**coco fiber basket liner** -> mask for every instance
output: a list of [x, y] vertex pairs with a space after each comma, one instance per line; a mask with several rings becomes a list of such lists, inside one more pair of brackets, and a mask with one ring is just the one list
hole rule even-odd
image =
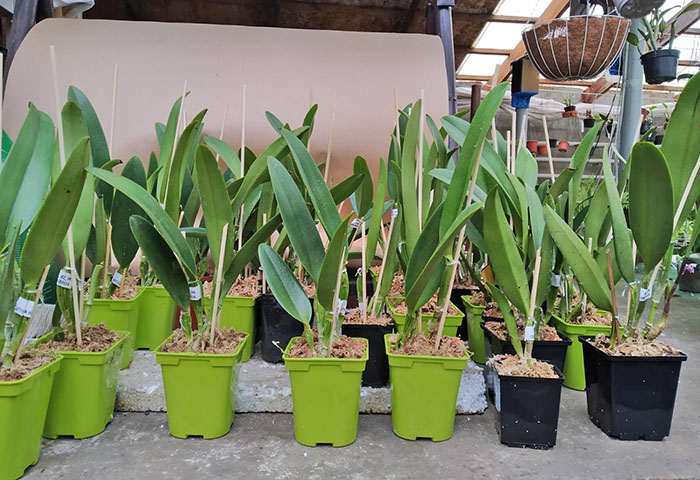
[[548, 79], [560, 81], [595, 78], [611, 65], [618, 56], [625, 42], [630, 26], [630, 20], [617, 16], [576, 16], [572, 17], [556, 19], [537, 24], [522, 33], [522, 37], [530, 59], [540, 73]]

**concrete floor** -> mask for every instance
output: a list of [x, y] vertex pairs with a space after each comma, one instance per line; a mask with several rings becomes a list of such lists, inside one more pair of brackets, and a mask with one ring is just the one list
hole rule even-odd
[[663, 340], [688, 353], [689, 358], [682, 368], [671, 436], [661, 442], [626, 442], [608, 438], [587, 418], [585, 393], [563, 389], [557, 446], [547, 451], [511, 448], [500, 444], [496, 428], [496, 414], [491, 405], [483, 415], [457, 415], [453, 439], [442, 443], [404, 441], [392, 433], [390, 415], [361, 415], [357, 441], [346, 448], [306, 447], [294, 442], [292, 416], [288, 414], [238, 414], [230, 434], [219, 439], [206, 441], [199, 439], [180, 440], [169, 436], [166, 414], [119, 413], [103, 434], [84, 440], [62, 439], [44, 442], [39, 463], [27, 471], [26, 478], [115, 479], [166, 478], [170, 480], [222, 478], [271, 479], [315, 478], [390, 479], [557, 478], [578, 479], [700, 478], [700, 304], [694, 299], [675, 298], [672, 305], [672, 319]]

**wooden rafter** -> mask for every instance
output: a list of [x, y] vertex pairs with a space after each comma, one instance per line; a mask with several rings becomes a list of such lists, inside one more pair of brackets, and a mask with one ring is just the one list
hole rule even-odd
[[465, 47], [459, 46], [455, 46], [455, 50], [457, 50], [465, 54], [472, 54], [495, 55], [509, 55], [512, 51], [509, 49], [483, 48]]
[[[526, 49], [522, 39], [502, 64], [497, 75], [497, 82], [499, 83], [505, 80], [512, 70], [511, 63], [520, 58], [526, 54]], [[569, 7], [570, 0], [552, 0], [540, 17], [537, 20], [537, 22], [550, 20], [558, 17]]]

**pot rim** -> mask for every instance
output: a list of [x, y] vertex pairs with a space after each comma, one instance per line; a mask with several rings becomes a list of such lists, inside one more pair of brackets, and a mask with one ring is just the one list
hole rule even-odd
[[630, 363], [650, 361], [667, 362], [682, 362], [687, 360], [688, 356], [682, 351], [681, 355], [673, 356], [625, 356], [611, 355], [594, 345], [590, 340], [596, 338], [589, 336], [579, 336], [579, 341], [589, 347], [594, 349], [606, 357], [607, 360], [613, 362], [621, 362]]

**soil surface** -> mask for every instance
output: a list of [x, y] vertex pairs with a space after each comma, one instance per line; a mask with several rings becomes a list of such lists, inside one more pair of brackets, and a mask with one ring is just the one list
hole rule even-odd
[[[496, 322], [490, 321], [485, 323], [485, 327], [500, 339], [505, 341], [510, 339], [505, 322]], [[551, 341], [562, 341], [555, 328], [548, 325], [541, 325], [539, 329], [540, 340]], [[524, 324], [520, 322], [517, 322], [518, 332], [521, 341], [524, 337]]]
[[403, 275], [399, 274], [395, 274], [392, 281], [392, 284], [386, 297], [403, 297], [405, 294], [405, 286], [404, 279]]
[[21, 358], [15, 361], [11, 367], [0, 367], [0, 381], [13, 381], [20, 380], [31, 374], [35, 370], [51, 362], [56, 359], [55, 355], [49, 352], [33, 350], [34, 351], [25, 351], [21, 353]]
[[[437, 294], [420, 309], [420, 313], [424, 315], [431, 315], [436, 312], [440, 312], [443, 306], [437, 304]], [[405, 302], [401, 301], [400, 303], [395, 303], [394, 306], [395, 311], [400, 314], [406, 314], [408, 310], [407, 309]], [[448, 309], [448, 315], [453, 316], [461, 314], [450, 302]]]
[[[330, 358], [360, 359], [364, 357], [366, 345], [364, 341], [341, 335], [335, 339], [334, 345], [331, 349]], [[295, 358], [308, 358], [321, 356], [317, 352], [313, 352], [311, 348], [303, 336], [298, 338], [295, 344], [291, 347], [289, 356]], [[314, 332], [314, 338], [317, 340], [316, 332]], [[318, 343], [315, 344], [318, 348]]]
[[485, 306], [486, 308], [483, 313], [483, 316], [493, 318], [503, 318], [503, 315], [500, 310], [497, 303], [493, 301], [487, 303], [484, 293], [479, 291], [469, 296], [469, 300], [473, 305], [480, 306]]
[[[244, 278], [238, 277], [233, 284], [225, 296], [237, 296], [257, 298], [260, 294], [259, 278], [255, 274]], [[207, 281], [202, 284], [202, 292], [204, 297], [210, 297], [213, 289], [213, 282]]]
[[393, 320], [390, 316], [383, 315], [379, 317], [368, 316], [366, 321], [363, 322], [361, 312], [359, 308], [355, 308], [348, 310], [344, 316], [343, 322], [344, 324], [367, 325], [374, 325], [389, 326], [394, 324]]
[[[464, 357], [467, 347], [466, 343], [457, 337], [442, 336], [437, 351], [435, 347], [436, 332], [432, 332], [430, 336], [418, 335], [407, 344], [400, 351], [392, 348], [391, 353], [412, 355], [435, 356], [458, 358]], [[389, 339], [391, 344], [396, 344], [397, 335]]]
[[[209, 335], [193, 345], [189, 345], [185, 332], [181, 329], [175, 330], [170, 342], [162, 346], [160, 352], [179, 353], [189, 352], [198, 353], [225, 354], [233, 354], [236, 350], [240, 342], [245, 338], [247, 334], [234, 332], [234, 329], [225, 329], [217, 330], [213, 345], [209, 343]], [[196, 337], [196, 330], [193, 334], [193, 338]]]
[[301, 285], [308, 298], [313, 298], [315, 295], [315, 284], [311, 283], [310, 284], [302, 283]]
[[529, 366], [526, 362], [515, 355], [500, 355], [494, 357], [489, 361], [500, 375], [525, 377], [536, 378], [559, 378], [554, 368], [551, 364], [531, 358]]
[[69, 351], [92, 352], [101, 352], [109, 350], [115, 342], [121, 338], [121, 335], [113, 331], [109, 330], [102, 324], [91, 326], [82, 329], [82, 343], [79, 347], [77, 344], [77, 338], [75, 334], [65, 336], [64, 340], [60, 341], [55, 340], [51, 340], [38, 346], [39, 349], [45, 351]]
[[122, 280], [121, 284], [113, 293], [110, 298], [115, 299], [128, 300], [134, 298], [138, 293], [138, 288], [140, 285], [140, 277], [127, 274]]
[[610, 355], [616, 356], [635, 357], [639, 356], [643, 357], [666, 356], [683, 356], [682, 352], [662, 342], [655, 340], [651, 342], [643, 341], [638, 338], [629, 340], [610, 349], [610, 342], [609, 338], [602, 334], [598, 334], [595, 338], [594, 345], [601, 350]]
[[584, 325], [597, 325], [612, 326], [612, 315], [608, 312], [599, 312], [597, 308], [589, 302], [586, 307], [585, 315], [580, 315], [570, 321], [570, 323]]

